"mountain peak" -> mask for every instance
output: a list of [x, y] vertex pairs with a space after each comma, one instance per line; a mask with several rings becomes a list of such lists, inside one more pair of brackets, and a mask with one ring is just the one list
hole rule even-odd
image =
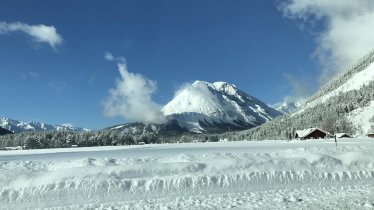
[[297, 101], [295, 102], [285, 102], [272, 105], [273, 108], [280, 112], [284, 114], [289, 114], [293, 112], [299, 108], [303, 105], [303, 101]]
[[253, 127], [263, 123], [281, 114], [264, 103], [238, 89], [235, 85], [225, 82], [217, 82], [211, 83], [198, 80], [180, 90], [173, 100], [163, 107], [162, 111], [170, 119], [175, 119], [181, 127], [187, 128], [188, 130], [196, 132], [200, 131], [204, 131], [210, 127], [218, 127], [222, 125], [229, 130], [233, 128], [242, 129]]
[[221, 81], [216, 82], [212, 83], [214, 87], [217, 87], [215, 88], [219, 89], [227, 87], [235, 88], [236, 90], [236, 86], [233, 84], [227, 82]]
[[230, 95], [234, 95], [237, 94], [238, 90], [236, 86], [227, 82], [221, 81], [211, 83], [204, 81], [196, 80], [196, 81], [192, 83], [192, 86], [196, 88], [210, 88], [218, 90], [216, 91], [224, 92]]
[[197, 80], [192, 83], [193, 86], [204, 85], [208, 85], [209, 83], [205, 81], [199, 80]]
[[234, 95], [237, 94], [238, 90], [236, 86], [232, 84], [225, 82], [214, 82], [212, 85], [219, 91], [225, 92], [226, 93], [230, 95]]

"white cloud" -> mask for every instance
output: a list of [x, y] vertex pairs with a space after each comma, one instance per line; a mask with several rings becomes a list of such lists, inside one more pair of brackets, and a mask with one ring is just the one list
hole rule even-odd
[[[318, 31], [318, 35], [316, 39], [317, 46], [314, 53], [317, 57], [322, 65], [323, 69], [320, 75], [320, 82], [324, 83], [337, 73], [346, 69], [374, 48], [374, 0], [289, 0], [281, 4], [281, 8], [285, 15], [289, 18], [301, 21], [303, 24], [307, 23], [310, 27], [314, 26]], [[322, 30], [315, 26], [323, 26]]]
[[109, 52], [105, 52], [104, 55], [105, 59], [111, 61], [115, 60], [114, 59], [114, 56], [110, 53]]
[[313, 81], [311, 78], [304, 76], [305, 77], [290, 75], [292, 74], [284, 74], [284, 77], [287, 81], [287, 83], [290, 87], [292, 91], [290, 95], [285, 96], [283, 100], [283, 103], [293, 103], [297, 102], [304, 101], [312, 95], [315, 90], [314, 90], [313, 86]]
[[105, 52], [104, 54], [104, 58], [109, 61], [115, 61], [121, 63], [126, 63], [126, 59], [124, 57], [120, 56], [114, 56], [109, 52]]
[[[117, 80], [115, 89], [109, 89], [109, 96], [104, 103], [104, 114], [109, 117], [120, 116], [127, 120], [134, 121], [139, 121], [147, 123], [163, 123], [167, 121], [161, 110], [162, 106], [154, 102], [151, 97], [157, 88], [157, 83], [144, 77], [143, 75], [129, 72], [125, 64], [119, 62], [118, 67], [121, 78]], [[110, 54], [105, 54], [109, 56], [104, 56], [109, 60], [118, 60]]]
[[53, 26], [47, 26], [42, 24], [36, 25], [29, 25], [24, 23], [18, 22], [11, 23], [3, 22], [4, 21], [0, 22], [0, 34], [7, 34], [18, 31], [23, 32], [27, 34], [32, 37], [35, 42], [42, 43], [48, 43], [51, 47], [55, 49], [58, 45], [61, 45], [63, 41], [62, 36], [58, 34], [56, 28]]
[[192, 94], [193, 95], [197, 95], [202, 96], [199, 98], [202, 98], [207, 101], [212, 100], [217, 100], [217, 98], [209, 89], [205, 82], [196, 80], [198, 81], [190, 82], [183, 83], [179, 88], [178, 87], [174, 93], [174, 95], [173, 99], [174, 99], [183, 92], [186, 91]]

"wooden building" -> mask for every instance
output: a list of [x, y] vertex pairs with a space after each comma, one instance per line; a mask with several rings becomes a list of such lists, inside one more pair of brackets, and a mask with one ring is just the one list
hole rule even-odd
[[310, 129], [298, 130], [296, 131], [295, 138], [298, 139], [302, 140], [309, 139], [323, 139], [330, 136], [331, 135], [327, 132], [322, 130], [323, 129], [315, 128], [308, 128]]

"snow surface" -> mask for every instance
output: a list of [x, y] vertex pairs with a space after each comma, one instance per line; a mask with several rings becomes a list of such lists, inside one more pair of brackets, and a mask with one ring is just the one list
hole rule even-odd
[[283, 208], [296, 209], [361, 209], [374, 208], [374, 143], [372, 139], [339, 139], [337, 148], [332, 140], [234, 142], [146, 145], [111, 147], [77, 148], [19, 151], [0, 151], [0, 209], [121, 209], [279, 209]]

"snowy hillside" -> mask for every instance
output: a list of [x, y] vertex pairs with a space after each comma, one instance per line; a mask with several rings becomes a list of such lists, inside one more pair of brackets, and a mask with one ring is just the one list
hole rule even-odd
[[167, 123], [163, 124], [154, 124], [138, 122], [119, 125], [113, 126], [107, 128], [103, 130], [116, 130], [128, 135], [139, 136], [160, 135], [178, 135], [187, 132], [189, 132], [185, 129], [180, 127], [176, 121], [174, 120], [169, 120]]
[[[301, 112], [306, 108], [310, 108], [315, 106], [321, 103], [324, 103], [329, 99], [334, 96], [338, 96], [340, 94], [355, 90], [360, 90], [363, 86], [368, 85], [372, 82], [374, 81], [374, 65], [373, 60], [368, 61], [370, 62], [366, 68], [361, 71], [354, 74], [346, 81], [345, 82], [329, 92], [322, 95], [320, 97], [314, 98], [306, 103], [303, 110], [302, 108], [300, 111]], [[318, 92], [316, 95], [320, 95]], [[335, 80], [339, 79], [339, 77]], [[374, 55], [373, 58], [374, 60]]]
[[346, 106], [344, 117], [348, 119], [357, 129], [356, 134], [366, 134], [371, 131], [371, 128], [374, 123], [373, 118], [374, 120], [374, 97], [370, 96], [373, 91], [374, 81], [374, 51], [371, 51], [368, 55], [363, 58], [352, 68], [340, 75], [338, 75], [328, 84], [315, 94], [300, 110], [295, 113], [296, 115], [322, 104], [331, 104], [331, 106], [335, 106], [336, 98], [352, 99], [344, 102]]
[[295, 137], [295, 131], [313, 127], [318, 127], [331, 133], [347, 133], [358, 136], [366, 135], [370, 132], [374, 132], [374, 96], [373, 92], [374, 88], [374, 51], [371, 51], [356, 64], [346, 71], [335, 77], [328, 83], [324, 86], [312, 97], [303, 105], [289, 116], [284, 116], [264, 124], [256, 128], [239, 134], [242, 138], [251, 139], [266, 139], [273, 138], [290, 139]]
[[74, 126], [70, 124], [56, 125], [51, 125], [39, 122], [31, 121], [33, 122], [26, 122], [15, 120], [8, 118], [4, 117], [6, 118], [0, 118], [0, 127], [2, 127], [15, 133], [27, 131], [87, 131], [88, 129], [81, 128]]
[[374, 100], [372, 101], [371, 101], [369, 105], [364, 107], [358, 108], [354, 110], [347, 115], [347, 119], [355, 126], [360, 129], [356, 132], [360, 135], [364, 135], [370, 133], [374, 133]]
[[369, 139], [340, 139], [337, 148], [333, 139], [320, 141], [293, 141], [231, 142], [143, 145], [112, 147], [68, 148], [42, 150], [0, 151], [0, 209], [209, 209], [370, 209], [374, 208], [374, 161], [373, 157], [374, 145]]
[[202, 81], [195, 81], [193, 84], [181, 90], [174, 98], [174, 99], [164, 106], [162, 110], [168, 118], [176, 120], [180, 126], [187, 129], [192, 132], [201, 132], [208, 131], [212, 129], [217, 130], [243, 129], [257, 126], [278, 116], [280, 113], [254, 97], [247, 94], [240, 90], [234, 85], [224, 82], [220, 82], [210, 83]]

